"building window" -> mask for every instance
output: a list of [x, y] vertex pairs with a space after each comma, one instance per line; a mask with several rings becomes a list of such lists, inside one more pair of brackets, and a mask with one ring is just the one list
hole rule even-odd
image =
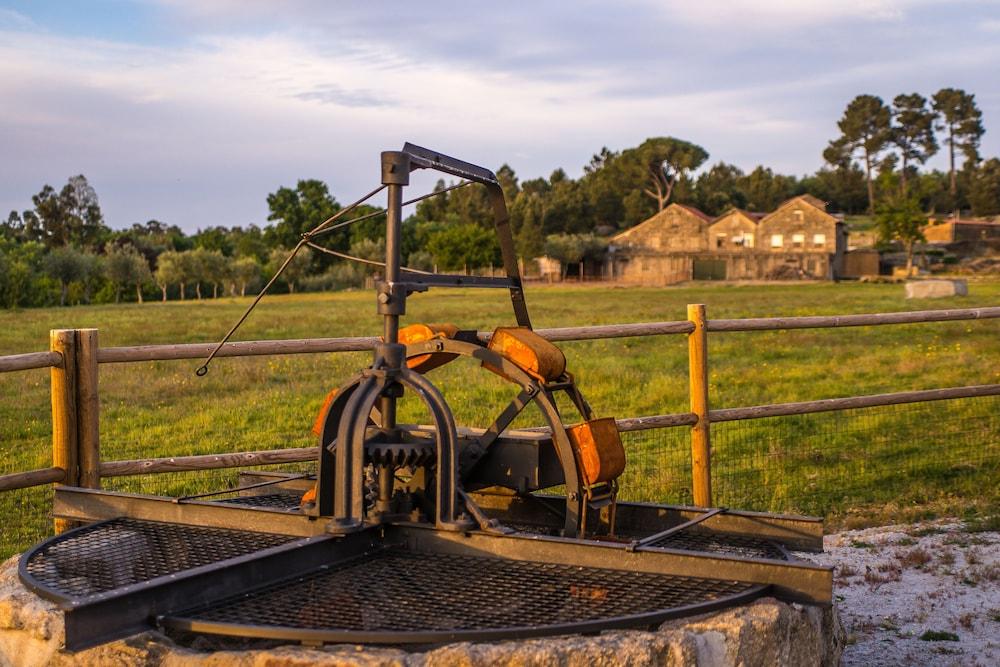
[[727, 235], [725, 234], [716, 234], [716, 248], [719, 249], [723, 248]]
[[793, 246], [796, 248], [802, 248], [804, 245], [805, 235], [800, 233], [796, 233], [798, 234], [793, 234], [792, 238]]
[[793, 212], [798, 221], [801, 222], [804, 220], [804, 212], [801, 210], [797, 209]]
[[744, 233], [744, 247], [751, 248], [755, 247], [754, 238], [754, 233]]
[[825, 247], [826, 242], [826, 238], [825, 234], [814, 234], [813, 239], [813, 246], [819, 248]]
[[783, 236], [780, 234], [773, 234], [771, 237], [771, 248], [783, 248]]
[[732, 242], [734, 246], [741, 247], [745, 244], [744, 236], [741, 232], [733, 237]]

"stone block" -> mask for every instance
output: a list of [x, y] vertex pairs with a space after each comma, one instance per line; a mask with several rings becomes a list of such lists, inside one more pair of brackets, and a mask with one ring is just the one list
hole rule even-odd
[[933, 280], [925, 280], [909, 281], [905, 285], [906, 298], [939, 298], [955, 296], [968, 296], [967, 281], [959, 279], [955, 280], [935, 279]]

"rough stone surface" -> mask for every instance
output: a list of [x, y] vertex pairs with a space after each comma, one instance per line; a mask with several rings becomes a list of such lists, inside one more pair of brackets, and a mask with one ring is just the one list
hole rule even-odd
[[939, 298], [955, 296], [968, 296], [968, 291], [967, 282], [964, 280], [954, 280], [937, 279], [933, 280], [926, 280], [910, 281], [905, 284], [906, 298]]
[[16, 557], [0, 566], [0, 667], [112, 665], [142, 665], [164, 667], [377, 667], [509, 666], [596, 667], [619, 665], [709, 666], [838, 665], [843, 645], [843, 633], [835, 609], [796, 605], [765, 598], [745, 606], [663, 624], [658, 631], [614, 631], [595, 636], [577, 636], [483, 644], [458, 643], [423, 652], [341, 645], [319, 648], [287, 646], [263, 650], [211, 650], [211, 644], [199, 638], [191, 647], [182, 647], [156, 632], [147, 633], [71, 655], [58, 650], [64, 638], [61, 615], [54, 605], [25, 590], [18, 579]]

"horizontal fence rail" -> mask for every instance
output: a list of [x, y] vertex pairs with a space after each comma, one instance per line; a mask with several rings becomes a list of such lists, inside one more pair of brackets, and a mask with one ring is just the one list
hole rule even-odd
[[0, 475], [0, 492], [32, 487], [52, 483], [64, 482], [65, 478], [65, 470], [57, 466], [48, 468], [10, 474]]
[[57, 367], [63, 364], [63, 356], [57, 352], [49, 352], [41, 352], [9, 355], [0, 357], [0, 373], [5, 372], [11, 372], [35, 369]]
[[914, 311], [895, 313], [865, 314], [838, 316], [815, 316], [708, 320], [707, 329], [711, 332], [761, 331], [766, 330], [819, 328], [832, 328], [883, 325], [1000, 318], [1000, 307], [988, 307], [984, 308]]

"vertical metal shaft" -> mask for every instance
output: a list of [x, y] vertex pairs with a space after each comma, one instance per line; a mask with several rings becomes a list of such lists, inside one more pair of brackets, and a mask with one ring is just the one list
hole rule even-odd
[[[400, 316], [405, 313], [406, 291], [399, 286], [401, 261], [402, 189], [409, 183], [410, 163], [408, 154], [400, 152], [388, 151], [381, 154], [382, 181], [387, 187], [387, 214], [385, 276], [379, 287], [378, 302], [378, 312], [383, 315], [383, 348], [375, 354], [381, 356], [386, 367], [392, 369], [399, 369], [406, 363], [401, 350], [397, 349]], [[383, 431], [393, 430], [396, 426], [396, 404], [397, 392], [391, 388], [385, 392], [380, 401]]]
[[[389, 183], [387, 188], [388, 194], [386, 240], [385, 280], [390, 286], [398, 282], [401, 262], [400, 250], [401, 244], [401, 230], [402, 184]], [[399, 314], [384, 314], [384, 342], [390, 344], [398, 343]], [[405, 295], [390, 294], [391, 298], [405, 299]]]

